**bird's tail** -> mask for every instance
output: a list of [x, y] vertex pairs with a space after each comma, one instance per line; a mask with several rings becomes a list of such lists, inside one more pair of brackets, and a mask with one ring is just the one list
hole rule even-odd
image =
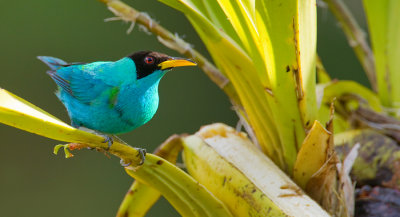
[[66, 65], [68, 65], [69, 64], [60, 59], [54, 57], [44, 56], [38, 56], [37, 58], [43, 62], [50, 67], [51, 70], [56, 70]]

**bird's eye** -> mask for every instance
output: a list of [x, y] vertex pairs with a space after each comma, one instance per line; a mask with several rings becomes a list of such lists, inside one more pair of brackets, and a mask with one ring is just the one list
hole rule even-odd
[[155, 60], [154, 57], [150, 56], [146, 56], [144, 60], [145, 63], [148, 64], [153, 64]]

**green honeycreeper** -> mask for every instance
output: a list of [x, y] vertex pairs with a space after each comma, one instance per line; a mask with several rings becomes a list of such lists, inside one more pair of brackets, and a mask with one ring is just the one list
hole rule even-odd
[[[77, 128], [82, 127], [90, 129], [107, 134], [121, 134], [132, 130], [146, 123], [153, 117], [157, 110], [159, 102], [158, 87], [160, 80], [166, 72], [175, 67], [188, 66], [194, 66], [197, 64], [190, 60], [181, 58], [171, 57], [165, 54], [151, 51], [140, 51], [116, 61], [103, 61], [88, 63], [68, 63], [58, 58], [43, 56], [37, 57], [51, 68], [47, 73], [55, 82], [58, 86], [56, 93], [57, 96], [65, 106], [70, 117], [72, 126]], [[112, 138], [107, 136], [105, 142], [109, 142], [109, 147], [112, 143]]]

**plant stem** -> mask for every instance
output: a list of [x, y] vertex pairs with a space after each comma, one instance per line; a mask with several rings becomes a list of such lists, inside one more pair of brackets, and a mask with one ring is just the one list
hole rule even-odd
[[365, 71], [372, 88], [377, 93], [377, 85], [375, 67], [374, 57], [372, 52], [365, 37], [365, 33], [360, 27], [351, 13], [347, 7], [342, 0], [324, 0], [328, 5], [331, 11], [334, 15], [341, 25], [340, 25], [348, 40], [349, 44], [353, 49], [356, 55]]
[[111, 12], [113, 12], [116, 16], [122, 20], [134, 23], [138, 23], [157, 36], [158, 40], [167, 47], [176, 51], [196, 61], [198, 65], [214, 83], [226, 93], [230, 99], [234, 100], [238, 104], [240, 104], [240, 100], [229, 79], [224, 76], [213, 64], [197, 51], [191, 47], [191, 45], [182, 39], [177, 35], [172, 33], [168, 30], [160, 25], [155, 21], [145, 14], [138, 11], [126, 4], [118, 0], [99, 0], [106, 4]]

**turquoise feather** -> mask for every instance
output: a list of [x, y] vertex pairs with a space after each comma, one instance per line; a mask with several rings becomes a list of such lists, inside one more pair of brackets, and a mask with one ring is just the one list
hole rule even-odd
[[153, 117], [157, 110], [159, 103], [158, 88], [160, 80], [171, 67], [165, 70], [160, 66], [162, 62], [174, 59], [165, 55], [154, 52], [147, 52], [146, 55], [155, 56], [157, 65], [152, 67], [152, 72], [146, 72], [148, 65], [140, 62], [142, 68], [140, 73], [145, 73], [144, 77], [138, 76], [137, 65], [136, 61], [141, 61], [142, 56], [126, 57], [114, 62], [96, 62], [85, 64], [68, 64], [62, 60], [52, 57], [48, 57], [42, 56], [38, 58], [48, 65], [51, 70], [47, 72], [53, 79], [59, 87], [56, 94], [61, 101], [65, 106], [71, 119], [72, 124], [75, 128], [81, 126], [108, 134], [118, 134], [130, 131], [146, 123]]

